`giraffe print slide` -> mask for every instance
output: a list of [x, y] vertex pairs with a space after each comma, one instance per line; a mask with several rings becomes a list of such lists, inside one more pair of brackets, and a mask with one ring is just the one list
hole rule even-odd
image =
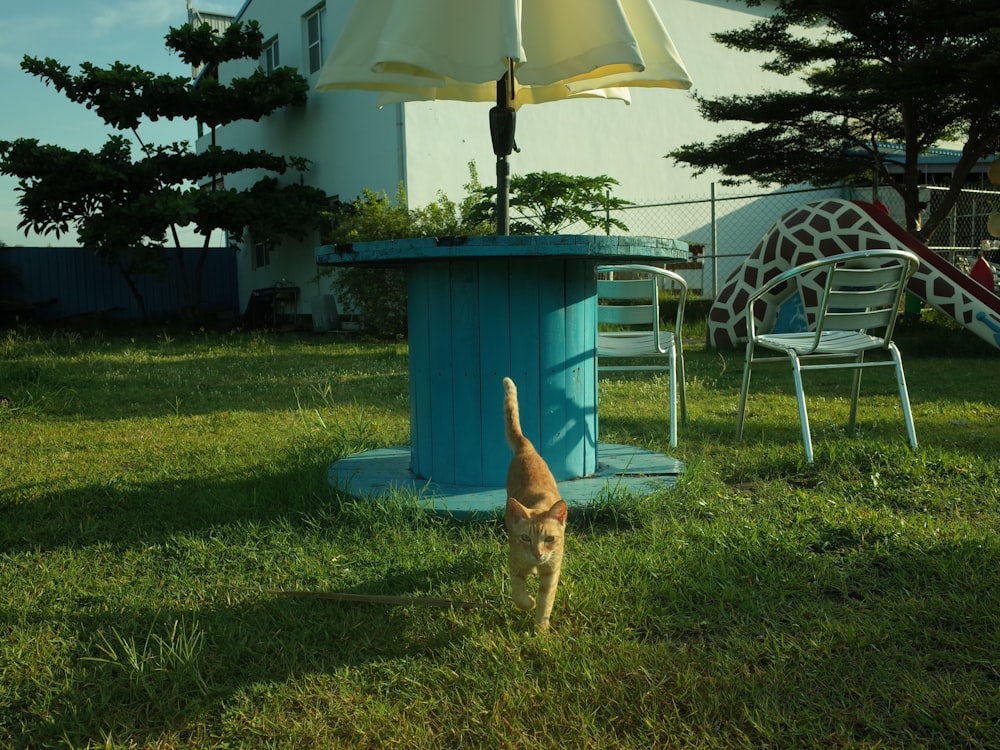
[[[709, 313], [708, 344], [717, 348], [732, 347], [746, 339], [745, 305], [752, 291], [781, 272], [806, 261], [839, 253], [887, 247], [912, 250], [921, 259], [920, 267], [909, 283], [908, 290], [927, 303], [996, 347], [1000, 348], [1000, 298], [929, 249], [892, 220], [882, 208], [871, 203], [838, 199], [830, 199], [803, 205], [784, 214], [767, 232], [747, 259], [724, 283]], [[757, 312], [765, 329], [772, 326], [783, 302], [797, 290], [787, 288], [761, 300]]]

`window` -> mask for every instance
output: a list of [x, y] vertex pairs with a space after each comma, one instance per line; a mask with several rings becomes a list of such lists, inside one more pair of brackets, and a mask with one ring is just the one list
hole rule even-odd
[[264, 268], [270, 265], [271, 259], [271, 253], [273, 246], [270, 241], [252, 240], [252, 252], [251, 267], [254, 269]]
[[325, 5], [321, 5], [304, 16], [306, 41], [308, 73], [312, 74], [320, 70], [324, 61], [324, 49]]
[[278, 37], [274, 36], [265, 43], [262, 53], [262, 57], [261, 64], [266, 73], [271, 73], [280, 66]]

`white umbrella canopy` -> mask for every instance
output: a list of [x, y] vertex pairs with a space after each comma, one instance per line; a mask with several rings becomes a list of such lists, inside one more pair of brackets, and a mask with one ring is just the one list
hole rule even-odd
[[497, 101], [490, 115], [498, 177], [497, 221], [499, 234], [507, 234], [507, 158], [513, 149], [514, 111], [523, 104], [581, 97], [615, 98], [629, 101], [627, 88], [636, 86], [688, 89], [692, 82], [651, 0], [403, 0], [358, 0], [319, 76], [317, 90], [360, 89], [381, 92], [379, 103], [428, 100]]

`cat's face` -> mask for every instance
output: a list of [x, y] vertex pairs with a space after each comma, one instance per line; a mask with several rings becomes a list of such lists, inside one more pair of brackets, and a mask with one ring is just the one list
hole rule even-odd
[[510, 541], [520, 547], [524, 558], [531, 560], [537, 564], [542, 564], [550, 560], [557, 549], [561, 548], [563, 539], [563, 530], [561, 525], [553, 520], [539, 522], [523, 521], [515, 527], [515, 537]]
[[518, 504], [513, 513], [513, 523], [509, 526], [510, 544], [517, 550], [524, 561], [536, 565], [541, 565], [551, 560], [554, 554], [562, 549], [565, 529], [566, 504], [560, 499], [553, 507], [545, 511], [529, 511]]

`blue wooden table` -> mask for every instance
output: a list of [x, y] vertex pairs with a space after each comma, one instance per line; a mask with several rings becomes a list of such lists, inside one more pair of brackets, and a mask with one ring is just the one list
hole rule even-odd
[[[410, 377], [411, 435], [408, 468], [414, 484], [431, 482], [440, 491], [502, 489], [510, 454], [504, 438], [502, 377], [509, 376], [517, 383], [523, 432], [534, 442], [559, 482], [590, 477], [600, 474], [597, 409], [596, 332], [596, 266], [602, 263], [667, 262], [688, 259], [687, 243], [663, 238], [557, 235], [549, 236], [486, 236], [412, 239], [318, 247], [316, 254], [318, 265], [399, 265], [407, 270]], [[378, 472], [379, 455], [362, 456], [338, 473], [346, 481], [352, 471]], [[381, 455], [384, 466], [397, 466], [389, 475], [399, 474], [399, 451]]]

